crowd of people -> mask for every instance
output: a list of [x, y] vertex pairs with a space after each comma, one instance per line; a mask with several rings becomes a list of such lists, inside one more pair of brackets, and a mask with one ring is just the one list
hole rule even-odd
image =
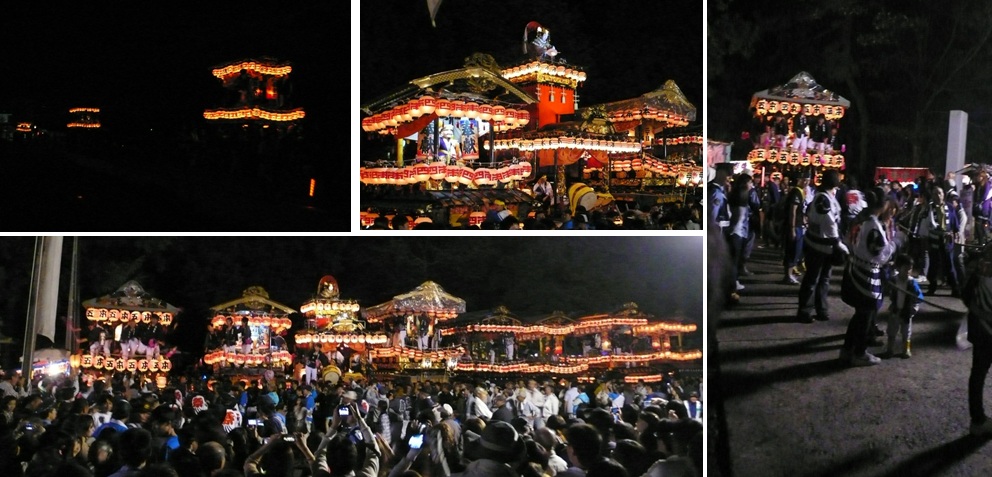
[[428, 218], [416, 218], [403, 214], [376, 217], [371, 225], [363, 227], [364, 230], [446, 230], [456, 229], [477, 230], [702, 230], [702, 206], [698, 204], [687, 206], [676, 202], [632, 209], [622, 212], [615, 207], [588, 211], [582, 206], [577, 206], [574, 213], [567, 207], [535, 210], [532, 216], [529, 211], [522, 215], [522, 207], [515, 213], [501, 200], [486, 202], [486, 217], [480, 224], [468, 225], [468, 216], [457, 226], [435, 222]]
[[[854, 309], [839, 358], [851, 366], [872, 366], [889, 357], [911, 358], [912, 318], [928, 295], [945, 294], [961, 298], [965, 277], [967, 250], [986, 243], [992, 203], [988, 170], [980, 166], [958, 181], [953, 173], [942, 179], [928, 173], [907, 185], [881, 178], [863, 189], [853, 175], [842, 180], [838, 170], [827, 169], [814, 179], [810, 171], [789, 177], [775, 171], [760, 185], [747, 172], [734, 174], [728, 163], [719, 165], [714, 181], [710, 183], [711, 216], [721, 230], [734, 264], [727, 280], [725, 302], [731, 305], [738, 302], [744, 287], [739, 278], [752, 274], [747, 267], [751, 252], [756, 246], [782, 250], [782, 284], [799, 285], [796, 320], [804, 324], [832, 319], [828, 298], [831, 278], [836, 270], [842, 274], [841, 299]], [[879, 315], [888, 301], [887, 330], [881, 330]], [[867, 349], [871, 346], [883, 346], [877, 357]]]
[[666, 374], [659, 383], [608, 381], [581, 384], [573, 380], [520, 380], [399, 383], [366, 379], [334, 383], [319, 380], [306, 384], [268, 372], [254, 379], [231, 380], [179, 373], [164, 389], [125, 372], [92, 381], [64, 376], [37, 378], [26, 384], [16, 372], [7, 372], [0, 383], [0, 469], [8, 476], [124, 477], [351, 476], [593, 476], [702, 476], [703, 448], [701, 382], [681, 382]]

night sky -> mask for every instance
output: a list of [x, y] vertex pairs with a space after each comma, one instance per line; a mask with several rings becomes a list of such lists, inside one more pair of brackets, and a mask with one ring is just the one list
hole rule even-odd
[[[202, 343], [210, 307], [240, 297], [245, 288], [256, 285], [264, 287], [272, 299], [296, 309], [314, 295], [320, 277], [331, 274], [338, 280], [343, 298], [354, 298], [364, 307], [380, 304], [429, 280], [467, 301], [467, 311], [484, 311], [503, 305], [522, 317], [550, 313], [556, 310], [589, 314], [617, 310], [623, 303], [635, 301], [643, 311], [667, 320], [680, 316], [687, 321], [702, 324], [703, 237], [530, 237], [513, 239], [496, 237], [461, 238], [449, 237], [415, 238], [295, 237], [80, 237], [80, 301], [111, 293], [128, 280], [135, 279], [153, 296], [185, 310], [178, 318], [181, 347], [194, 353]], [[1, 332], [18, 340], [22, 339], [34, 238], [0, 238], [0, 284], [7, 292], [0, 296]], [[65, 315], [71, 238], [65, 239], [59, 315]]]
[[660, 87], [669, 79], [673, 79], [697, 109], [697, 125], [702, 116], [703, 65], [703, 2], [692, 0], [651, 1], [647, 0], [612, 2], [580, 0], [527, 1], [519, 0], [481, 2], [447, 1], [442, 3], [436, 17], [437, 28], [432, 28], [425, 0], [402, 1], [365, 3], [361, 12], [361, 103], [367, 103], [415, 78], [439, 72], [461, 68], [465, 58], [476, 52], [491, 54], [500, 65], [508, 65], [522, 59], [522, 42], [525, 25], [534, 20], [550, 30], [550, 40], [559, 52], [558, 58], [583, 68], [589, 77], [579, 88], [580, 107], [636, 97]]
[[209, 72], [213, 66], [242, 58], [268, 56], [291, 62], [294, 87], [291, 103], [305, 108], [310, 125], [317, 127], [329, 122], [329, 105], [344, 101], [346, 89], [330, 87], [333, 64], [348, 62], [347, 46], [335, 47], [331, 39], [346, 40], [344, 31], [327, 27], [332, 16], [331, 2], [273, 1], [221, 1], [203, 2], [181, 1], [157, 2], [64, 2], [55, 7], [45, 2], [9, 2], [0, 16], [0, 41], [4, 46], [4, 74], [0, 76], [0, 111], [11, 112], [51, 128], [64, 127], [68, 108], [76, 106], [100, 107], [103, 127], [113, 133], [131, 133], [132, 129], [184, 127], [202, 121], [202, 110], [216, 106], [222, 95], [221, 83]]

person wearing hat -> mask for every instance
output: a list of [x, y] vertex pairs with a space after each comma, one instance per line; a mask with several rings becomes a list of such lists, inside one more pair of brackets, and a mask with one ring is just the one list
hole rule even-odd
[[823, 175], [820, 186], [807, 213], [809, 229], [805, 236], [807, 270], [800, 286], [797, 319], [802, 323], [812, 323], [814, 310], [816, 320], [825, 321], [829, 319], [828, 296], [831, 276], [834, 264], [832, 258], [837, 250], [844, 255], [849, 254], [848, 246], [840, 239], [841, 207], [836, 198], [838, 188], [840, 184], [839, 170], [829, 169]]
[[500, 421], [493, 421], [485, 427], [478, 442], [477, 453], [478, 458], [470, 463], [462, 473], [452, 474], [452, 477], [514, 477], [518, 475], [516, 471], [517, 467], [525, 462], [527, 457], [526, 443], [511, 424]]

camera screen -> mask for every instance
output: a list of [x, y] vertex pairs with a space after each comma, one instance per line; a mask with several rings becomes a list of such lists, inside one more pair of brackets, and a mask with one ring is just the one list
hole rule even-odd
[[424, 438], [423, 434], [417, 434], [412, 436], [411, 436], [409, 440], [409, 444], [412, 449], [420, 449], [423, 443]]
[[348, 416], [350, 415], [350, 411], [348, 407], [344, 407], [344, 406], [340, 408], [339, 409], [339, 415], [342, 416]]

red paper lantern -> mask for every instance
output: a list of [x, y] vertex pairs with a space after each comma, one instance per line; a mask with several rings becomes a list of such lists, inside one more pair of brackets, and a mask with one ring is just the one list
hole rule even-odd
[[478, 108], [479, 113], [478, 118], [483, 121], [488, 121], [492, 119], [493, 110], [493, 106], [488, 104], [481, 104]]
[[506, 114], [506, 108], [502, 106], [496, 106], [493, 108], [492, 119], [495, 122], [501, 122], [505, 120]]
[[435, 113], [440, 117], [446, 117], [451, 114], [452, 106], [452, 102], [448, 100], [444, 99], [437, 99], [437, 107]]
[[429, 115], [435, 112], [437, 106], [435, 97], [429, 96], [423, 96], [418, 99], [419, 105], [419, 109], [423, 115]]

